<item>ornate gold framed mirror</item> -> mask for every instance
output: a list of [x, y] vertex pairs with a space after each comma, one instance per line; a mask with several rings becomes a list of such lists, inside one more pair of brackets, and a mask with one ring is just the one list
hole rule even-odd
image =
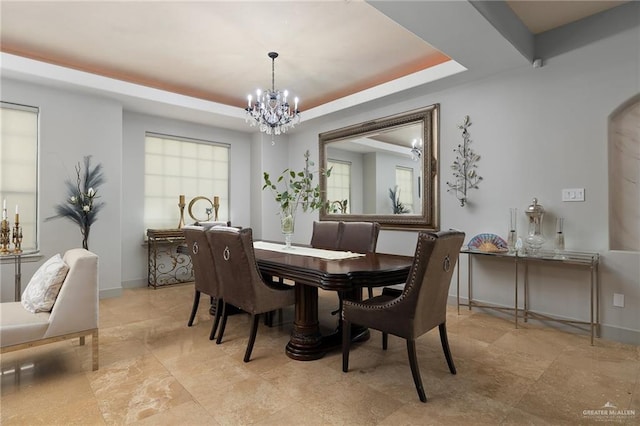
[[326, 132], [319, 134], [319, 150], [320, 166], [325, 170], [332, 168], [330, 176], [321, 176], [320, 185], [323, 201], [329, 201], [329, 208], [320, 211], [320, 220], [367, 221], [379, 222], [385, 229], [439, 229], [438, 167], [439, 127], [439, 103], [430, 106]]

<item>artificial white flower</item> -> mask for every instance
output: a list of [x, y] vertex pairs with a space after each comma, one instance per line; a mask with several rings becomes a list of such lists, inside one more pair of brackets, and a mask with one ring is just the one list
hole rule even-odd
[[95, 190], [91, 187], [90, 187], [87, 194], [90, 198], [95, 196]]
[[85, 212], [89, 212], [91, 209], [89, 205], [84, 205], [83, 207], [83, 211]]
[[75, 204], [77, 200], [75, 196], [71, 196], [70, 198], [70, 202], [73, 204]]

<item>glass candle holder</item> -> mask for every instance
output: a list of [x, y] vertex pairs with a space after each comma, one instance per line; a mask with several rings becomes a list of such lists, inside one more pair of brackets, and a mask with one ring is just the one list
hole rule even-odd
[[516, 251], [517, 231], [517, 208], [510, 208], [510, 220], [508, 232], [507, 237], [507, 243], [508, 251], [511, 255]]
[[556, 220], [556, 231], [554, 241], [554, 251], [555, 255], [554, 257], [563, 259], [564, 257], [563, 253], [565, 249], [565, 241], [563, 227], [564, 229], [564, 218], [559, 216]]

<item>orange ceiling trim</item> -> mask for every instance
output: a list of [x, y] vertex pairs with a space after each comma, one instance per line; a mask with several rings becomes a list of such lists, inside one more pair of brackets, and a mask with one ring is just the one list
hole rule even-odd
[[347, 87], [342, 90], [332, 92], [320, 97], [305, 103], [305, 109], [310, 109], [337, 99], [348, 96], [379, 85], [426, 69], [449, 61], [451, 58], [440, 52], [436, 53], [409, 63], [403, 64], [386, 72], [369, 79], [360, 81], [358, 84]]
[[[16, 47], [3, 43], [0, 47], [0, 51], [54, 65], [89, 73], [130, 83], [217, 103], [244, 108], [246, 100], [240, 94], [236, 97], [232, 97], [221, 94], [217, 94], [182, 85], [178, 85], [157, 79], [145, 77], [132, 73], [75, 60], [49, 56], [29, 49]], [[351, 95], [370, 88], [449, 61], [451, 59], [441, 52], [437, 53], [391, 69], [384, 73], [337, 91], [330, 92], [318, 98], [312, 99], [304, 99], [304, 94], [300, 94], [304, 100], [304, 109], [307, 110], [340, 98]]]
[[144, 77], [110, 68], [97, 66], [93, 64], [59, 58], [54, 58], [35, 52], [23, 49], [19, 49], [3, 44], [0, 48], [2, 52], [35, 60], [46, 63], [93, 74], [126, 82], [165, 91], [205, 100], [233, 106], [244, 107], [245, 100], [240, 98], [238, 99], [222, 95], [217, 95], [204, 91], [184, 86], [168, 83], [164, 81]]

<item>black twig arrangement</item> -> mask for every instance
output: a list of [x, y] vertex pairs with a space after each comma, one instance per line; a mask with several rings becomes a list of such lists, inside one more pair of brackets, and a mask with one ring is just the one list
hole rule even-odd
[[391, 199], [392, 203], [393, 214], [400, 214], [409, 213], [409, 209], [400, 201], [400, 190], [397, 185], [393, 188], [389, 188], [389, 198]]
[[62, 217], [66, 218], [79, 225], [82, 236], [82, 244], [83, 248], [88, 249], [88, 242], [91, 226], [97, 219], [97, 215], [105, 203], [96, 201], [98, 194], [98, 187], [105, 182], [102, 165], [91, 166], [91, 156], [84, 156], [83, 161], [84, 168], [79, 162], [75, 167], [76, 175], [76, 180], [67, 179], [65, 182], [67, 189], [67, 196], [66, 201], [55, 206], [56, 215], [45, 219], [49, 220]]

